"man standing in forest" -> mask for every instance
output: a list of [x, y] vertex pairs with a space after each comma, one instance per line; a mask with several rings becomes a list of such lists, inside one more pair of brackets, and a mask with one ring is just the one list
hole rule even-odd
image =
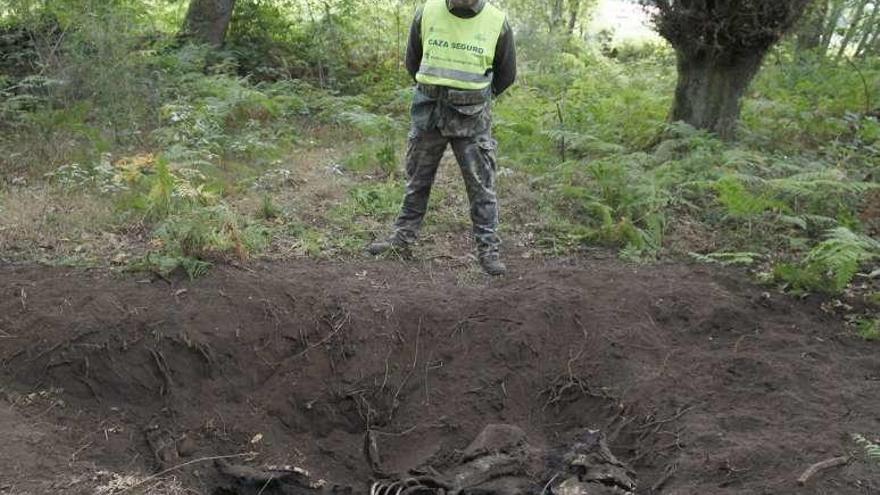
[[491, 136], [491, 100], [509, 87], [516, 78], [516, 54], [513, 34], [505, 14], [486, 0], [429, 0], [416, 15], [411, 28], [405, 65], [417, 84], [411, 112], [412, 124], [406, 156], [407, 186], [400, 214], [394, 226], [394, 232], [389, 238], [368, 245], [368, 252], [375, 255], [392, 250], [407, 250], [416, 239], [426, 212], [430, 193], [439, 164], [447, 146], [451, 144], [463, 176], [470, 204], [470, 214], [481, 267], [490, 275], [503, 275], [507, 269], [500, 259], [500, 239], [497, 234], [498, 208], [495, 188], [497, 143]]

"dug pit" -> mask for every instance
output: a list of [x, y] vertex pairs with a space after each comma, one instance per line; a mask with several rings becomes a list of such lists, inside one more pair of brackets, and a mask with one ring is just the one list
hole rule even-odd
[[[144, 493], [167, 494], [375, 493], [395, 483], [413, 493], [583, 494], [620, 493], [876, 493], [880, 488], [874, 468], [856, 459], [817, 475], [803, 488], [794, 481], [808, 465], [832, 457], [851, 454], [850, 433], [876, 433], [880, 408], [880, 367], [874, 346], [850, 337], [841, 325], [808, 303], [765, 293], [736, 274], [687, 265], [632, 267], [612, 262], [580, 261], [520, 261], [506, 279], [462, 285], [456, 269], [384, 262], [348, 264], [306, 262], [258, 266], [248, 270], [221, 268], [194, 282], [30, 266], [0, 266], [0, 439], [0, 493]], [[460, 482], [480, 464], [503, 474], [476, 484]], [[511, 434], [494, 443], [484, 436], [498, 427]]]

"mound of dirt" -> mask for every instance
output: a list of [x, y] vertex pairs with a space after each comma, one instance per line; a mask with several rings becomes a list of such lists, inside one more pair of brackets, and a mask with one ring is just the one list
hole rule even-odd
[[505, 424], [523, 430], [529, 446], [542, 452], [542, 468], [528, 470], [533, 493], [563, 481], [551, 479], [586, 430], [600, 430], [612, 454], [635, 473], [639, 493], [699, 494], [880, 493], [877, 471], [855, 455], [850, 463], [820, 471], [801, 488], [795, 480], [812, 463], [854, 453], [850, 433], [877, 434], [880, 416], [880, 365], [876, 345], [851, 338], [840, 324], [806, 302], [767, 293], [732, 272], [687, 265], [629, 266], [606, 260], [540, 262], [520, 260], [506, 279], [466, 281], [460, 268], [378, 262], [335, 264], [307, 261], [239, 269], [221, 268], [194, 282], [109, 276], [105, 273], [29, 266], [0, 266], [0, 390], [7, 403], [0, 412], [0, 493], [242, 493], [217, 466], [251, 466], [254, 472], [304, 476], [326, 491], [368, 494], [372, 481], [422, 473], [445, 473], [469, 459], [467, 447], [488, 424]]

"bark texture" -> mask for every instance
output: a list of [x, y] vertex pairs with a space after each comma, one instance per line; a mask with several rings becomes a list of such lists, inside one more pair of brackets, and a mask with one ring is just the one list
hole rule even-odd
[[837, 54], [838, 59], [842, 58], [846, 54], [851, 42], [856, 35], [863, 20], [865, 10], [870, 0], [860, 0], [853, 15], [852, 20], [843, 38], [840, 42]]
[[872, 39], [876, 39], [876, 35], [880, 30], [877, 24], [878, 18], [880, 18], [880, 2], [874, 2], [872, 11], [868, 20], [864, 23], [859, 44], [854, 54], [858, 57], [863, 56]]
[[725, 139], [732, 139], [735, 135], [741, 107], [741, 100], [750, 82], [759, 70], [764, 54], [756, 54], [727, 61], [714, 59], [705, 55], [690, 55], [678, 53], [678, 80], [671, 116], [672, 121], [683, 121], [697, 128], [711, 131]]
[[845, 0], [832, 0], [832, 4], [830, 8], [830, 12], [827, 17], [823, 32], [821, 45], [822, 53], [827, 53], [830, 48], [832, 40], [836, 33], [839, 21], [844, 12], [846, 5]]
[[183, 34], [188, 38], [218, 47], [223, 45], [232, 16], [236, 0], [192, 0], [187, 13], [183, 28]]

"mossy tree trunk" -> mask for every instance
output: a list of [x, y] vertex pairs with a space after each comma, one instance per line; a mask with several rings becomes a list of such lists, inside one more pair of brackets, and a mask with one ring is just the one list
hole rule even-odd
[[726, 139], [732, 139], [735, 135], [740, 113], [742, 98], [750, 83], [760, 68], [765, 53], [744, 54], [732, 60], [716, 59], [708, 55], [678, 52], [678, 81], [671, 116], [672, 121], [683, 121], [697, 128], [711, 131]]
[[224, 43], [229, 24], [231, 20], [236, 0], [191, 0], [183, 28], [183, 35], [188, 38], [220, 48]]
[[653, 20], [658, 33], [672, 45], [677, 55], [678, 80], [671, 118], [675, 121], [683, 121], [697, 128], [712, 131], [727, 140], [734, 137], [740, 112], [740, 102], [751, 81], [757, 73], [765, 56], [774, 44], [800, 20], [812, 0], [645, 0], [638, 0], [643, 4], [653, 8]]

